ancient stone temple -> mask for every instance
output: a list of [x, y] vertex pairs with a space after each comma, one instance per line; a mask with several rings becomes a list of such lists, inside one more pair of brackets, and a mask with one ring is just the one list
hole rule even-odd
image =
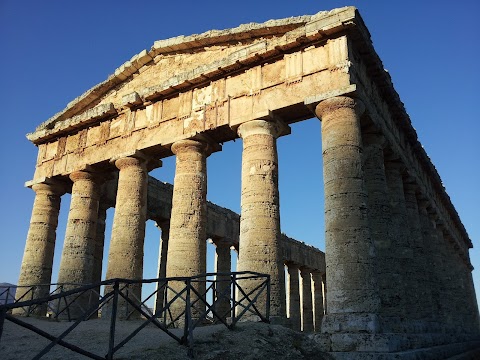
[[[49, 283], [61, 196], [71, 191], [72, 197], [59, 276], [60, 282], [85, 284], [100, 280], [106, 209], [115, 206], [109, 257], [102, 262], [107, 266], [107, 278], [141, 278], [143, 266], [143, 242], [146, 219], [154, 219], [162, 230], [159, 276], [190, 276], [205, 272], [205, 245], [209, 237], [217, 246], [217, 269], [230, 269], [229, 247], [234, 246], [239, 250], [238, 269], [271, 274], [271, 318], [300, 330], [318, 332], [316, 338], [335, 359], [438, 359], [447, 354], [457, 354], [478, 346], [480, 339], [479, 317], [468, 250], [473, 245], [432, 163], [425, 152], [389, 76], [374, 49], [367, 29], [355, 7], [347, 7], [317, 14], [245, 25], [232, 29], [161, 40], [123, 64], [109, 78], [69, 103], [66, 107], [27, 136], [39, 149], [34, 178], [26, 184], [36, 192], [19, 285]], [[283, 236], [280, 229], [277, 138], [290, 135], [290, 124], [317, 116], [321, 124], [325, 203], [326, 271], [322, 252]], [[241, 217], [207, 202], [207, 156], [222, 150], [221, 143], [237, 139], [243, 143]], [[149, 171], [161, 165], [161, 158], [176, 156], [175, 180], [172, 188], [148, 176]]]

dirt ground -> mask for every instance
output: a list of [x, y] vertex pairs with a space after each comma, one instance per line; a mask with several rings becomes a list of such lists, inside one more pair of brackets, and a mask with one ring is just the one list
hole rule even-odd
[[[194, 359], [211, 360], [298, 359], [314, 359], [319, 360], [325, 358], [320, 351], [312, 335], [300, 333], [279, 325], [273, 325], [257, 322], [245, 322], [237, 324], [234, 330], [229, 330], [223, 325], [212, 325], [199, 327], [194, 330]], [[142, 330], [124, 346], [115, 353], [114, 359], [145, 359], [188, 360], [187, 347], [179, 344], [172, 338], [156, 327], [150, 324]], [[28, 330], [6, 320], [0, 344], [0, 360], [20, 360], [31, 359], [51, 342]], [[79, 346], [104, 358], [107, 352], [109, 335], [109, 321], [97, 319], [81, 323], [76, 329], [65, 338], [66, 341]], [[21, 318], [27, 322], [54, 335], [59, 335], [73, 323], [60, 322], [31, 318]], [[56, 344], [42, 359], [63, 359], [74, 360], [88, 358]], [[140, 325], [142, 321], [119, 321], [115, 335], [115, 345], [120, 342]], [[181, 338], [183, 332], [180, 328], [172, 331]]]

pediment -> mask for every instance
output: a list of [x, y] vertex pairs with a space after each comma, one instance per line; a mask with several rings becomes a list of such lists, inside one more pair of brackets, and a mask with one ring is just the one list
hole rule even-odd
[[36, 144], [42, 143], [65, 133], [88, 126], [103, 119], [116, 116], [122, 109], [141, 105], [162, 97], [171, 96], [193, 86], [200, 86], [216, 78], [238, 71], [249, 62], [263, 60], [267, 61], [303, 41], [320, 37], [344, 27], [348, 27], [356, 15], [356, 9], [352, 7], [345, 7], [315, 14], [241, 25], [235, 28], [223, 30], [213, 30], [200, 34], [172, 38], [155, 42], [149, 51], [144, 50], [119, 67], [103, 82], [90, 89], [72, 101], [61, 111], [43, 123], [32, 133], [28, 134], [27, 138]]

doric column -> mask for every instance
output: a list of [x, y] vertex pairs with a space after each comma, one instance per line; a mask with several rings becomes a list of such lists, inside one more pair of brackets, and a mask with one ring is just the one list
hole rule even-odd
[[[230, 276], [226, 275], [217, 275], [216, 278], [217, 303], [215, 309], [220, 317], [224, 320], [232, 315], [229, 313], [230, 308], [230, 299], [231, 293], [230, 288]], [[215, 259], [215, 273], [231, 273], [231, 261], [230, 242], [225, 239], [213, 239], [216, 248]]]
[[288, 274], [288, 292], [289, 308], [288, 310], [290, 321], [291, 326], [293, 330], [300, 331], [301, 329], [301, 319], [300, 298], [299, 275], [299, 266], [291, 262], [287, 264]]
[[[284, 266], [281, 254], [280, 239], [280, 217], [278, 183], [278, 160], [276, 139], [280, 134], [280, 124], [263, 120], [253, 120], [239, 125], [238, 134], [243, 139], [242, 168], [241, 215], [240, 224], [240, 255], [237, 265], [238, 271], [253, 271], [269, 274], [271, 281], [270, 314], [274, 317], [285, 318], [285, 295]], [[243, 281], [241, 285], [247, 293], [257, 286], [256, 282], [248, 281]], [[261, 309], [265, 309], [266, 296], [258, 299], [257, 305]]]
[[103, 256], [106, 224], [107, 212], [109, 206], [104, 202], [100, 201], [99, 206], [98, 212], [96, 234], [95, 239], [94, 258], [93, 283], [102, 281]]
[[392, 317], [398, 314], [398, 299], [403, 296], [403, 289], [398, 286], [398, 280], [402, 269], [401, 265], [397, 262], [393, 252], [396, 244], [392, 240], [389, 233], [391, 215], [389, 195], [385, 171], [385, 164], [384, 149], [386, 145], [386, 140], [382, 134], [373, 131], [373, 129], [362, 134], [364, 149], [364, 175], [365, 185], [368, 195], [368, 219], [370, 226], [371, 234], [375, 249], [376, 276], [378, 281], [379, 295], [381, 302], [381, 306], [378, 312], [384, 317]]
[[434, 259], [436, 251], [435, 249], [436, 235], [433, 228], [433, 224], [428, 213], [429, 202], [424, 199], [418, 199], [418, 205], [420, 225], [421, 225], [422, 237], [425, 242], [425, 275], [427, 283], [426, 287], [430, 293], [430, 297], [431, 299], [425, 310], [427, 316], [430, 320], [432, 331], [437, 331], [440, 320], [438, 303], [439, 299], [439, 294], [437, 282], [437, 275], [435, 271], [435, 263]]
[[[206, 159], [209, 154], [209, 147], [206, 142], [194, 140], [183, 140], [173, 144], [171, 150], [176, 156], [176, 169], [175, 174], [170, 225], [170, 235], [168, 252], [167, 277], [188, 277], [206, 273], [206, 233], [207, 211], [206, 203], [207, 181]], [[179, 300], [170, 307], [174, 318], [185, 310], [185, 306]], [[192, 318], [198, 317], [198, 313], [204, 311], [205, 305], [202, 301], [197, 301], [196, 309], [192, 309]], [[182, 282], [175, 282], [170, 284], [175, 291], [179, 291], [186, 285]], [[205, 294], [205, 283], [199, 282], [195, 287], [200, 294]], [[196, 300], [196, 296], [192, 293], [192, 302]]]
[[[412, 280], [415, 271], [412, 269], [413, 255], [409, 226], [408, 222], [403, 183], [403, 173], [405, 170], [405, 165], [399, 161], [395, 160], [387, 160], [385, 164], [386, 176], [389, 193], [391, 218], [389, 225], [389, 238], [391, 238], [393, 245], [391, 250], [394, 266], [400, 267], [399, 271], [393, 285], [404, 295], [397, 298], [397, 305], [391, 308], [392, 315], [407, 318], [412, 318], [411, 309], [416, 306], [410, 290], [415, 287]], [[394, 326], [399, 325], [401, 329], [404, 329], [404, 324], [391, 324]], [[399, 329], [391, 329], [396, 332], [404, 331]]]
[[314, 326], [315, 332], [321, 332], [321, 325], [323, 318], [324, 314], [323, 295], [323, 283], [322, 278], [323, 274], [318, 271], [313, 271], [312, 274], [313, 285], [314, 313]]
[[376, 314], [380, 305], [375, 277], [374, 247], [368, 223], [367, 194], [364, 182], [364, 173], [362, 165], [362, 142], [359, 117], [364, 108], [360, 101], [347, 97], [336, 97], [325, 100], [318, 104], [315, 111], [317, 116], [321, 117], [325, 207], [326, 274], [329, 287], [327, 297], [328, 312], [322, 323], [322, 330], [326, 332], [336, 331], [339, 327], [348, 333], [350, 325], [355, 326], [350, 331], [357, 331], [361, 328], [366, 331], [376, 331]]
[[[58, 278], [58, 283], [65, 284], [62, 289], [66, 290], [75, 288], [85, 284], [89, 284], [93, 283], [95, 242], [97, 233], [97, 222], [100, 194], [100, 185], [98, 176], [86, 171], [77, 171], [70, 174], [70, 178], [73, 182], [70, 208]], [[81, 315], [84, 311], [93, 305], [90, 300], [94, 301], [93, 293], [88, 293], [75, 301], [65, 313], [69, 312], [71, 318], [76, 318]]]
[[[121, 278], [141, 280], [143, 275], [143, 252], [147, 204], [147, 189], [148, 173], [145, 159], [129, 156], [115, 161], [115, 165], [119, 170], [118, 184], [115, 210], [112, 229], [106, 279]], [[128, 287], [129, 296], [136, 302], [141, 299], [141, 284], [135, 284]], [[119, 301], [118, 318], [124, 318], [128, 316], [132, 309], [125, 301]], [[105, 292], [111, 291], [111, 287], [106, 287]], [[138, 317], [139, 313], [134, 313], [133, 317]]]
[[454, 280], [451, 275], [453, 269], [450, 263], [451, 259], [450, 258], [453, 254], [448, 253], [446, 240], [444, 232], [445, 232], [444, 222], [437, 216], [435, 216], [435, 224], [437, 232], [437, 243], [436, 250], [438, 254], [436, 266], [437, 268], [439, 282], [440, 300], [440, 311], [444, 318], [444, 322], [446, 326], [446, 330], [450, 332], [455, 332], [454, 325], [457, 314], [452, 310], [455, 305], [452, 299], [459, 295], [454, 282], [457, 283], [457, 279]]
[[311, 273], [310, 269], [301, 266], [300, 271], [300, 275], [302, 279], [302, 331], [307, 332], [313, 332], [314, 329], [313, 318], [312, 288]]
[[461, 272], [465, 279], [466, 300], [468, 305], [469, 314], [468, 325], [467, 329], [471, 334], [475, 334], [477, 337], [480, 333], [480, 321], [478, 304], [472, 274], [473, 267], [469, 263], [468, 267], [467, 264], [462, 264], [462, 270]]
[[409, 293], [410, 293], [414, 301], [414, 303], [410, 311], [417, 319], [425, 320], [429, 318], [431, 313], [432, 302], [430, 285], [426, 268], [428, 264], [426, 260], [427, 255], [425, 249], [417, 197], [416, 194], [418, 186], [412, 182], [404, 183], [405, 200], [411, 239], [411, 245], [413, 252], [413, 260], [410, 266], [413, 270], [411, 284], [413, 287]]
[[[99, 204], [96, 232], [94, 252], [93, 278], [92, 283], [97, 283], [102, 280], [103, 260], [103, 256], [106, 224], [107, 210], [109, 207], [101, 198]], [[97, 294], [100, 294], [101, 288], [99, 285], [95, 290]], [[99, 299], [98, 295], [95, 299], [95, 300]], [[98, 312], [97, 314], [92, 317], [98, 316]], [[92, 293], [92, 298], [94, 295]]]
[[[161, 230], [161, 234], [159, 251], [158, 268], [158, 278], [166, 278], [167, 260], [168, 248], [170, 229], [170, 223], [168, 219], [164, 221], [158, 222], [156, 224]], [[165, 287], [164, 288], [165, 282], [157, 282], [157, 291], [154, 310], [156, 314], [162, 309], [164, 305]]]
[[477, 313], [473, 311], [470, 302], [470, 295], [467, 283], [468, 277], [462, 270], [466, 268], [465, 264], [460, 255], [461, 250], [450, 231], [451, 227], [444, 226], [444, 236], [447, 253], [447, 258], [445, 258], [445, 263], [447, 271], [445, 275], [446, 285], [446, 292], [444, 295], [450, 315], [452, 325], [452, 329], [455, 333], [472, 334], [472, 329], [471, 324]]
[[[35, 192], [35, 198], [31, 218], [18, 282], [18, 286], [24, 286], [50, 284], [51, 280], [57, 226], [61, 200], [61, 196], [66, 192], [66, 185], [57, 181], [50, 180], [46, 182], [33, 185], [32, 188]], [[15, 298], [18, 299], [25, 295], [24, 301], [48, 296], [50, 290], [50, 286], [42, 286], [35, 289], [33, 293], [25, 294], [30, 288], [17, 287]], [[45, 316], [47, 307], [37, 307], [34, 311], [34, 315]], [[23, 308], [14, 309], [13, 313], [17, 315], [27, 315]]]

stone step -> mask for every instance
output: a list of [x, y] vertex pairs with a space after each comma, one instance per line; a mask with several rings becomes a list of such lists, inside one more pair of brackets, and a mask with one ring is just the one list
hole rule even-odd
[[480, 359], [480, 341], [470, 341], [468, 342], [457, 343], [428, 347], [405, 351], [389, 353], [385, 352], [328, 352], [332, 359], [339, 360], [475, 360]]

